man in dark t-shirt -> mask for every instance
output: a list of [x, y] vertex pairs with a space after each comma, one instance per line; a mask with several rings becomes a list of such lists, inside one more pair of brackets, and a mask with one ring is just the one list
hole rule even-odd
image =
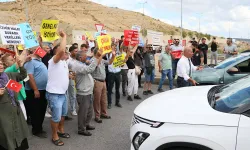
[[215, 65], [217, 65], [217, 55], [218, 55], [217, 51], [218, 43], [217, 44], [216, 39], [214, 36], [211, 46], [211, 60], [210, 64], [213, 64], [213, 60], [215, 60]]
[[204, 54], [203, 53], [199, 48], [197, 43], [193, 43], [195, 44], [192, 44], [194, 52], [192, 59], [192, 62], [194, 66], [199, 66], [203, 65], [204, 61]]
[[199, 50], [201, 50], [203, 52], [204, 56], [204, 63], [206, 66], [207, 62], [207, 57], [208, 45], [206, 43], [206, 38], [202, 38], [202, 43], [198, 46]]

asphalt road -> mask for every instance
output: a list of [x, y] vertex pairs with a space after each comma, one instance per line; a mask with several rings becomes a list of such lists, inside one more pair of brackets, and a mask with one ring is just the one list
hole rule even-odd
[[[44, 129], [49, 135], [47, 139], [40, 139], [34, 136], [30, 136], [29, 139], [30, 150], [130, 150], [130, 141], [129, 137], [130, 127], [133, 112], [137, 105], [138, 105], [149, 96], [142, 95], [142, 89], [140, 88], [138, 93], [144, 100], [135, 100], [132, 102], [126, 100], [126, 97], [121, 96], [121, 103], [124, 108], [118, 108], [113, 106], [111, 110], [108, 110], [109, 115], [113, 118], [110, 120], [103, 120], [103, 124], [96, 124], [92, 119], [92, 125], [96, 126], [96, 130], [92, 131], [93, 136], [89, 137], [82, 136], [77, 134], [77, 120], [76, 116], [72, 121], [66, 121], [65, 126], [65, 131], [71, 135], [71, 139], [63, 139], [65, 145], [62, 147], [58, 147], [54, 145], [51, 141], [51, 137], [50, 119], [46, 118], [44, 122]], [[152, 90], [156, 95], [157, 91], [157, 85], [154, 85]], [[168, 90], [168, 86], [165, 85], [163, 88]], [[114, 102], [114, 93], [113, 95], [113, 104]]]

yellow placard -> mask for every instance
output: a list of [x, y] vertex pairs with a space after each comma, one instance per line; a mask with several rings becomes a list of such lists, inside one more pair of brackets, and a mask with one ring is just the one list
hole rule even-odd
[[17, 49], [18, 47], [18, 50], [24, 50], [24, 49], [23, 45], [18, 45]]
[[102, 35], [104, 36], [99, 36], [97, 37], [97, 41], [99, 49], [102, 49], [103, 50], [103, 54], [110, 53], [112, 51], [111, 44], [111, 36], [109, 35]]
[[90, 40], [94, 40], [93, 36], [88, 32], [85, 33], [88, 39]]
[[113, 66], [115, 67], [119, 67], [124, 65], [125, 64], [124, 59], [125, 61], [125, 54], [121, 54], [121, 55], [115, 57], [114, 61], [113, 62]]
[[58, 23], [59, 25], [59, 20], [43, 20], [41, 25], [40, 32], [41, 36], [43, 40], [44, 41], [49, 42], [57, 40], [60, 37], [57, 35]]

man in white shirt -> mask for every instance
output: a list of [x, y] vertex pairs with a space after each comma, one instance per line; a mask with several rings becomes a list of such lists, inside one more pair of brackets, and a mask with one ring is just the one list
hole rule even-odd
[[62, 31], [58, 34], [62, 37], [61, 42], [59, 46], [54, 47], [55, 52], [56, 56], [55, 54], [49, 61], [48, 70], [48, 80], [46, 90], [46, 96], [50, 107], [52, 112], [51, 126], [52, 128], [52, 142], [57, 146], [61, 146], [65, 144], [60, 140], [59, 136], [60, 137], [65, 138], [70, 138], [69, 134], [64, 132], [64, 123], [65, 117], [67, 114], [68, 109], [66, 96], [66, 92], [68, 88], [69, 82], [69, 72], [68, 65], [65, 60], [66, 37], [66, 34]]
[[182, 87], [186, 87], [191, 85], [196, 86], [197, 82], [191, 78], [192, 72], [193, 71], [198, 70], [202, 70], [202, 67], [198, 67], [194, 66], [192, 62], [191, 61], [192, 55], [193, 57], [193, 52], [191, 47], [186, 47], [184, 50], [184, 54], [178, 62], [177, 67], [177, 76], [178, 76], [177, 80], [177, 84], [178, 88]]
[[181, 44], [180, 43], [179, 39], [174, 39], [174, 45], [171, 45], [170, 49], [171, 48], [172, 64], [173, 79], [175, 79], [176, 71], [177, 68], [177, 64], [181, 57], [183, 52], [183, 48]]
[[224, 48], [223, 54], [224, 52], [225, 56], [226, 59], [230, 57], [238, 54], [237, 46], [233, 44], [232, 38], [227, 38], [227, 44]]

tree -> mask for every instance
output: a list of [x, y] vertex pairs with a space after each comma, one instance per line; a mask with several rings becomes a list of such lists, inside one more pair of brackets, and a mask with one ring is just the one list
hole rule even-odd
[[170, 35], [174, 35], [175, 33], [175, 31], [171, 30], [169, 32]]
[[187, 33], [188, 32], [184, 31], [182, 33], [183, 38], [186, 38], [187, 37]]
[[188, 32], [188, 36], [191, 38], [193, 38], [193, 32], [189, 31], [191, 32]]
[[147, 35], [147, 30], [146, 29], [142, 29], [141, 32], [143, 37], [146, 37]]

